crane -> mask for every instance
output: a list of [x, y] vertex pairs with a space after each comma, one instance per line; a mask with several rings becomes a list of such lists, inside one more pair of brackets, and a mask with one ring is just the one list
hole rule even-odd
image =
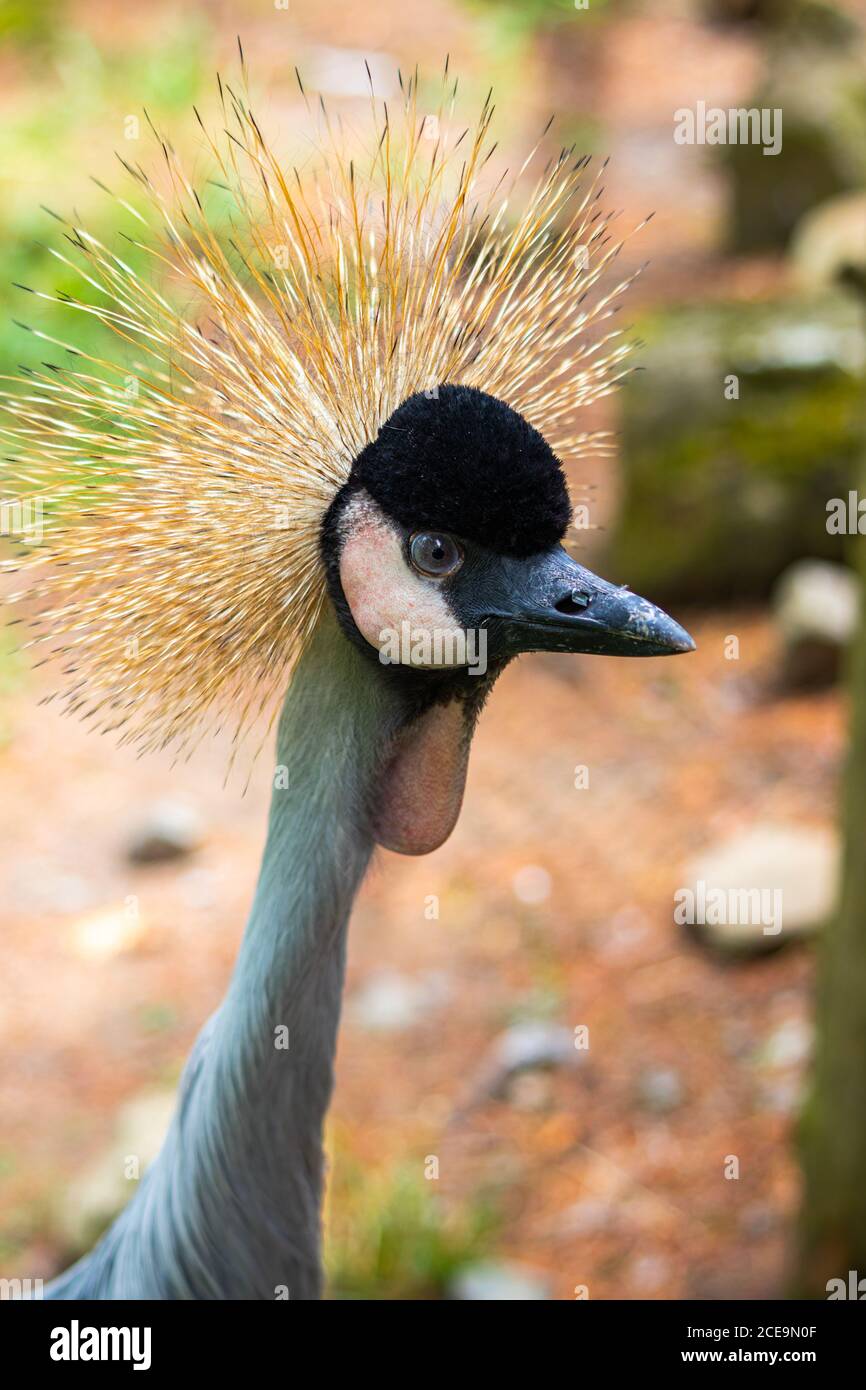
[[650, 657], [693, 650], [689, 634], [650, 602], [593, 574], [564, 548], [573, 513], [563, 462], [605, 445], [581, 429], [580, 410], [620, 381], [630, 344], [606, 323], [627, 280], [605, 288], [619, 246], [598, 206], [598, 175], [567, 149], [549, 160], [529, 193], [490, 175], [490, 98], [469, 136], [452, 125], [456, 90], [446, 66], [438, 112], [423, 110], [417, 76], [402, 81], [402, 106], [392, 112], [371, 93], [369, 128], [359, 137], [303, 96], [316, 129], [316, 159], [288, 168], [263, 134], [245, 86], [218, 85], [226, 136], [205, 135], [220, 192], [232, 200], [227, 224], [163, 136], [157, 173], [124, 161], [132, 195], [117, 195], [130, 221], [125, 255], [71, 221], [58, 260], [80, 278], [81, 294], [34, 292], [98, 319], [114, 338], [115, 352], [51, 361], [2, 391], [3, 434], [16, 451], [20, 486], [51, 501], [47, 545], [23, 561], [36, 649], [61, 672], [53, 698], [100, 730], [148, 749], [172, 746], [187, 755], [210, 730], [231, 728], [233, 759], [254, 751], [251, 732], [278, 715], [274, 788], [259, 881], [226, 998], [198, 1036], [181, 1078], [175, 1115], [161, 1151], [127, 1207], [91, 1251], [47, 1288], [50, 1299], [313, 1299], [321, 1296], [322, 1129], [330, 1102], [351, 906], [377, 846], [424, 855], [447, 839], [459, 815], [473, 730], [496, 678], [516, 655], [537, 650]]

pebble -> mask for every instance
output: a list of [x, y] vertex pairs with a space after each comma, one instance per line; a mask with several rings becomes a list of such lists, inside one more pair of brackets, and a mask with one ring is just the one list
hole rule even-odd
[[455, 1275], [450, 1288], [450, 1298], [461, 1301], [545, 1301], [551, 1297], [549, 1284], [545, 1276], [525, 1266], [510, 1262], [487, 1261], [466, 1266]]
[[139, 864], [151, 864], [171, 861], [188, 856], [200, 847], [204, 838], [204, 828], [196, 810], [183, 802], [164, 801], [155, 804], [146, 811], [130, 835], [126, 850], [127, 860]]

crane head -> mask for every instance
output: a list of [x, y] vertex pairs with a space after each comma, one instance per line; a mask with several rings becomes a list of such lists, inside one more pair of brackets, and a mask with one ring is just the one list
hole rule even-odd
[[471, 727], [490, 685], [509, 660], [524, 652], [552, 651], [627, 656], [661, 656], [693, 651], [695, 642], [677, 622], [647, 600], [606, 581], [575, 561], [561, 545], [572, 516], [563, 468], [545, 439], [517, 411], [479, 389], [447, 384], [409, 398], [386, 421], [375, 440], [363, 449], [326, 515], [322, 530], [322, 551], [332, 600], [345, 635], [406, 694], [406, 725], [384, 785], [378, 839], [390, 847], [417, 854], [435, 846], [450, 832], [460, 809]]
[[[633, 343], [610, 323], [614, 302], [634, 277], [609, 279], [623, 242], [599, 206], [603, 169], [568, 148], [545, 157], [543, 136], [517, 175], [495, 172], [489, 95], [473, 126], [454, 113], [456, 86], [446, 64], [435, 119], [411, 76], [400, 112], [374, 98], [367, 134], [329, 120], [323, 101], [292, 177], [242, 92], [221, 84], [219, 126], [212, 134], [199, 116], [220, 195], [213, 207], [170, 140], [155, 133], [159, 169], [167, 161], [170, 189], [140, 166], [124, 166], [144, 210], [113, 193], [146, 266], [141, 271], [72, 220], [59, 257], [79, 291], [32, 292], [102, 327], [105, 355], [91, 357], [33, 324], [31, 332], [70, 355], [61, 372], [51, 360], [0, 392], [0, 434], [14, 457], [9, 482], [15, 497], [44, 509], [49, 544], [21, 561], [35, 641], [58, 672], [52, 698], [96, 728], [147, 749], [190, 751], [212, 728], [225, 729], [242, 761], [252, 729], [276, 707], [332, 605], [346, 634], [416, 712], [458, 705], [469, 721], [499, 670], [516, 654], [540, 650], [650, 656], [690, 650], [690, 638], [658, 608], [594, 575], [562, 549], [571, 511], [560, 457], [576, 461], [605, 445], [585, 430], [583, 409], [622, 381]], [[535, 159], [544, 160], [534, 187], [523, 179]]]
[[[523, 651], [554, 651], [629, 656], [660, 656], [693, 651], [694, 643], [682, 627], [649, 601], [606, 581], [575, 561], [561, 546], [572, 516], [563, 468], [543, 437], [515, 409], [475, 388], [443, 385], [434, 392], [412, 396], [391, 415], [374, 442], [363, 450], [324, 520], [322, 542], [331, 595], [347, 635], [374, 660], [417, 670], [468, 669], [483, 632], [488, 664], [497, 670]], [[408, 624], [408, 639], [395, 646], [394, 633], [403, 638]]]

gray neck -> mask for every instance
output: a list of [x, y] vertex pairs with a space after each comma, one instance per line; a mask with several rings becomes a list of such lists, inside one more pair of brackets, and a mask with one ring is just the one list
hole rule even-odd
[[377, 669], [350, 645], [330, 614], [323, 619], [294, 676], [279, 724], [276, 772], [266, 847], [253, 906], [227, 996], [198, 1038], [181, 1083], [178, 1111], [159, 1159], [146, 1176], [136, 1198], [90, 1257], [59, 1281], [57, 1296], [232, 1298], [315, 1298], [320, 1294], [319, 1233], [322, 1170], [321, 1131], [331, 1094], [349, 912], [374, 847], [366, 816], [389, 740], [403, 719], [399, 698]]
[[265, 1281], [264, 1295], [274, 1297], [274, 1285], [286, 1285], [290, 1297], [312, 1297], [319, 1293], [319, 1218], [322, 1177], [321, 1132], [330, 1099], [344, 975], [347, 926], [352, 904], [374, 849], [367, 816], [389, 740], [402, 719], [400, 703], [375, 666], [352, 648], [329, 615], [296, 673], [279, 722], [277, 764], [266, 845], [256, 893], [231, 985], [215, 1024], [213, 1047], [215, 1063], [210, 1099], [237, 1171], [244, 1174], [241, 1242], [252, 1238], [251, 1267], [240, 1278], [245, 1289]]

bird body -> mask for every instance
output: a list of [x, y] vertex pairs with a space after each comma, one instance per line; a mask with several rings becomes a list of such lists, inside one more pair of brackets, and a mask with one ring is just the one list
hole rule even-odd
[[[473, 729], [492, 686], [510, 660], [525, 651], [575, 651], [647, 656], [692, 649], [687, 633], [650, 603], [590, 573], [562, 548], [572, 510], [559, 453], [592, 447], [577, 420], [582, 405], [615, 386], [627, 347], [614, 332], [587, 338], [623, 285], [588, 298], [615, 254], [583, 162], [565, 151], [549, 163], [510, 226], [499, 181], [483, 196], [492, 106], [486, 102], [473, 136], [438, 134], [428, 147], [416, 80], [406, 83], [401, 140], [392, 116], [372, 101], [374, 138], [358, 159], [328, 140], [318, 172], [282, 169], [244, 98], [219, 86], [230, 130], [226, 145], [209, 144], [238, 214], [231, 237], [219, 234], [167, 141], [162, 146], [170, 191], [160, 191], [139, 166], [127, 170], [156, 206], [163, 226], [153, 259], [181, 280], [201, 315], [183, 317], [161, 290], [77, 226], [68, 235], [97, 301], [64, 297], [141, 353], [134, 393], [119, 394], [112, 360], [46, 369], [3, 397], [20, 483], [60, 505], [48, 547], [28, 561], [37, 644], [61, 665], [63, 706], [144, 749], [169, 743], [189, 751], [208, 726], [232, 717], [237, 749], [278, 690], [284, 694], [268, 833], [256, 894], [226, 997], [193, 1046], [165, 1145], [127, 1208], [93, 1250], [46, 1291], [50, 1298], [311, 1299], [321, 1295], [322, 1128], [331, 1096], [350, 907], [377, 844], [409, 855], [431, 852], [449, 836], [460, 810]], [[425, 640], [393, 645], [404, 626]], [[81, 465], [94, 503], [82, 507]]]

